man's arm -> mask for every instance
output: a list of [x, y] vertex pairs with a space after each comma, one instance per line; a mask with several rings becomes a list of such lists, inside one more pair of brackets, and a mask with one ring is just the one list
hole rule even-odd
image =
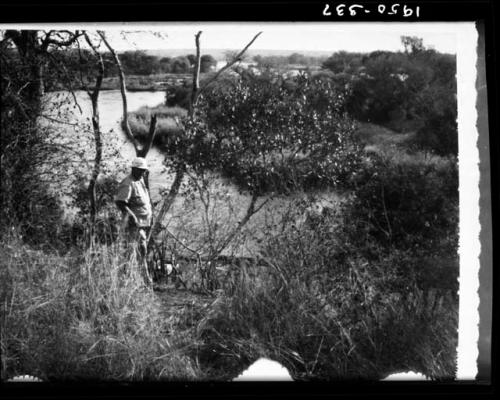
[[139, 224], [137, 218], [130, 208], [128, 206], [126, 202], [121, 200], [116, 200], [115, 203], [119, 209], [122, 213], [122, 214], [124, 218], [127, 214], [131, 217], [137, 227]]

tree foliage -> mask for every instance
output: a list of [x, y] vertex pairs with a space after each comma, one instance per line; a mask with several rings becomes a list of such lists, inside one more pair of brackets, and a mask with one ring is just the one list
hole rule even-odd
[[259, 68], [270, 69], [277, 69], [288, 66], [293, 65], [311, 66], [316, 65], [320, 65], [324, 61], [324, 57], [307, 56], [300, 53], [295, 52], [287, 56], [269, 55], [265, 56], [258, 54], [252, 57], [252, 59], [256, 64]]
[[175, 57], [172, 62], [171, 71], [174, 73], [185, 73], [189, 72], [191, 64], [187, 57]]
[[456, 58], [452, 55], [439, 53], [432, 49], [425, 48], [422, 39], [402, 36], [401, 40], [406, 52], [377, 51], [364, 55], [342, 51], [335, 53], [323, 63], [323, 67], [333, 72], [331, 79], [338, 87], [346, 88], [351, 92], [347, 100], [349, 112], [357, 119], [384, 125], [396, 130], [404, 130], [407, 123], [417, 134], [416, 145], [442, 155], [457, 154]]
[[186, 163], [196, 169], [218, 170], [238, 184], [241, 189], [260, 194], [274, 191], [285, 193], [302, 188], [339, 184], [356, 165], [358, 155], [356, 146], [351, 137], [354, 128], [353, 121], [346, 116], [343, 94], [335, 90], [329, 82], [313, 80], [307, 76], [300, 76], [293, 81], [293, 85], [287, 84], [282, 80], [274, 80], [270, 77], [247, 74], [235, 82], [232, 90], [226, 86], [215, 87], [200, 98], [198, 104], [197, 118], [186, 123], [185, 136], [175, 138], [168, 146], [175, 159]]
[[137, 50], [135, 51], [126, 51], [120, 54], [119, 57], [125, 74], [130, 75], [146, 75], [155, 74], [161, 72], [161, 65], [158, 57], [149, 55], [144, 51]]
[[216, 66], [217, 62], [213, 56], [209, 55], [202, 55], [200, 59], [200, 72], [205, 73], [210, 71]]

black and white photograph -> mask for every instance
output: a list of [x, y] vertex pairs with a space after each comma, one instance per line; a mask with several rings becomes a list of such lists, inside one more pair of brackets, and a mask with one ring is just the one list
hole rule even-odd
[[474, 22], [331, 22], [0, 23], [1, 99], [1, 222], [0, 236], [1, 382], [180, 382], [298, 381], [303, 382], [376, 381], [447, 382], [476, 379], [478, 373], [480, 229], [477, 98], [478, 57], [478, 28]]

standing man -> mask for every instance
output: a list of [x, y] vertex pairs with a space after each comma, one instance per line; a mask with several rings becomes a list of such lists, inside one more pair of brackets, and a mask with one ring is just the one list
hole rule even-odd
[[147, 263], [147, 230], [151, 227], [152, 213], [150, 198], [143, 177], [148, 168], [145, 158], [139, 157], [133, 159], [131, 173], [120, 183], [115, 196], [115, 203], [122, 213], [123, 217], [122, 224], [122, 232], [128, 243], [136, 246], [136, 253], [138, 257], [140, 268], [142, 268], [146, 283], [151, 284], [152, 280], [149, 274]]

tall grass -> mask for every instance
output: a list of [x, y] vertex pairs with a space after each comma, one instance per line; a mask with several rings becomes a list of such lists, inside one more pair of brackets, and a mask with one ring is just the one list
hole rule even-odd
[[421, 287], [410, 276], [404, 276], [406, 258], [393, 256], [376, 263], [367, 264], [363, 259], [352, 259], [342, 265], [336, 261], [333, 235], [329, 235], [322, 231], [308, 234], [287, 232], [269, 243], [267, 257], [269, 269], [264, 276], [252, 276], [244, 269], [234, 279], [231, 287], [199, 324], [199, 334], [203, 342], [198, 352], [201, 365], [220, 380], [241, 372], [242, 367], [260, 357], [267, 357], [278, 361], [288, 368], [295, 379], [349, 380], [354, 379], [380, 379], [392, 372], [410, 369], [421, 372], [435, 379], [452, 379], [455, 373], [455, 352], [457, 341], [457, 302], [450, 292], [441, 292], [437, 289]]
[[177, 124], [176, 118], [186, 117], [187, 111], [179, 106], [172, 107], [168, 107], [164, 105], [159, 105], [155, 107], [143, 107], [136, 111], [129, 114], [129, 125], [134, 135], [140, 140], [145, 140], [149, 133], [149, 126], [152, 114], [156, 114], [158, 118], [156, 128], [156, 133], [154, 143], [156, 145], [163, 149], [167, 149], [169, 142], [182, 133], [182, 127]]
[[83, 252], [79, 251], [63, 256], [32, 250], [12, 235], [3, 239], [0, 245], [2, 256], [0, 261], [1, 287], [1, 320], [2, 380], [17, 375], [30, 374], [45, 380], [85, 379], [106, 380], [192, 379], [197, 376], [197, 371], [185, 353], [167, 332], [174, 330], [162, 316], [157, 299], [151, 289], [145, 287], [136, 267], [134, 256], [124, 256], [118, 245], [107, 246], [97, 245]]

